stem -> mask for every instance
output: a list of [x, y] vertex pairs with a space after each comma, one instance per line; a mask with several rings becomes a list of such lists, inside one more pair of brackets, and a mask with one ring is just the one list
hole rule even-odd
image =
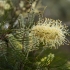
[[39, 54], [37, 57], [38, 58], [44, 51], [45, 50], [46, 50], [44, 47], [43, 49]]
[[47, 69], [50, 70], [50, 66], [48, 64]]
[[18, 70], [23, 70], [24, 65], [21, 61], [20, 63], [20, 66]]
[[26, 56], [26, 60], [27, 60], [29, 53], [29, 51], [28, 51]]
[[50, 68], [46, 68], [49, 70], [50, 70]]
[[40, 56], [44, 51], [44, 49], [43, 49], [38, 56]]

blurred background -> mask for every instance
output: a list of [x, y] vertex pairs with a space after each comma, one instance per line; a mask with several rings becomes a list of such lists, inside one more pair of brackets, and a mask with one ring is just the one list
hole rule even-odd
[[70, 20], [70, 0], [42, 0], [42, 4], [47, 6], [47, 10], [46, 8], [44, 15], [49, 18], [58, 19], [62, 20], [62, 21], [67, 23], [68, 26], [70, 24], [68, 23]]

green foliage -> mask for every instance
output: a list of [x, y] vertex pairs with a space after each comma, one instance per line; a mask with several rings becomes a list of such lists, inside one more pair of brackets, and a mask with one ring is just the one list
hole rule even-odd
[[[5, 12], [4, 14], [0, 16], [0, 70], [69, 70], [70, 65], [69, 65], [70, 63], [67, 63], [68, 60], [66, 60], [65, 55], [61, 54], [63, 55], [59, 54], [56, 54], [56, 50], [55, 50], [45, 47], [44, 43], [43, 45], [42, 42], [40, 44], [39, 42], [39, 39], [36, 39], [30, 35], [31, 29], [34, 25], [37, 25], [33, 23], [35, 22], [34, 21], [35, 19], [36, 13], [34, 13], [34, 8], [32, 11], [32, 7], [28, 8], [30, 9], [30, 12], [28, 12], [22, 11], [23, 10], [18, 8], [18, 10], [19, 10], [23, 12], [24, 13], [19, 12], [21, 13], [16, 14], [17, 9], [16, 7], [11, 0], [7, 0], [7, 4], [8, 2], [10, 6], [10, 9], [8, 10], [4, 10]], [[42, 23], [44, 22], [40, 19], [43, 18], [41, 14], [39, 13], [38, 12], [39, 18], [40, 21], [38, 23], [42, 22]], [[31, 4], [31, 2], [30, 4], [31, 0], [29, 0], [27, 3], [31, 5], [32, 6], [34, 6], [33, 4], [37, 3], [36, 2], [35, 0], [32, 5]], [[27, 14], [26, 17], [23, 13]], [[50, 44], [46, 45], [48, 46], [50, 46]], [[26, 4], [26, 0], [25, 0], [24, 4], [25, 2]], [[36, 40], [37, 40], [38, 40], [37, 42]], [[37, 44], [38, 42], [38, 46]]]

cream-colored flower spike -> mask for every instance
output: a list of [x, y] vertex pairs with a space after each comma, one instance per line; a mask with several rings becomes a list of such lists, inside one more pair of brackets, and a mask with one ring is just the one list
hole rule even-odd
[[66, 35], [70, 34], [69, 33], [69, 30], [68, 30], [66, 25], [62, 25], [62, 22], [60, 20], [56, 20], [56, 21], [52, 19], [49, 19], [45, 18], [44, 20], [38, 21], [38, 24], [33, 26], [31, 29], [31, 31], [30, 36], [34, 38], [34, 40], [35, 38], [37, 42], [34, 43], [38, 45], [41, 43], [43, 43], [43, 45], [45, 45], [47, 47], [53, 48], [51, 47], [57, 48], [59, 46], [66, 44], [68, 44], [69, 41], [68, 40], [66, 37]]

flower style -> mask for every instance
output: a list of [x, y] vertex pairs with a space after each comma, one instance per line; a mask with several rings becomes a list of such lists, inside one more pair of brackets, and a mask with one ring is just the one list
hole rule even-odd
[[36, 26], [35, 24], [31, 29], [31, 31], [30, 36], [35, 39], [36, 39], [36, 42], [32, 41], [34, 42], [34, 44], [40, 45], [38, 44], [43, 43], [43, 45], [45, 45], [47, 47], [53, 48], [51, 47], [57, 48], [57, 47], [68, 43], [69, 42], [67, 38], [66, 39], [66, 35], [70, 34], [69, 33], [69, 30], [68, 30], [66, 25], [62, 25], [61, 23], [63, 23], [59, 20], [56, 20], [56, 21], [52, 19], [50, 19], [44, 18], [46, 19], [41, 21], [39, 20]]

